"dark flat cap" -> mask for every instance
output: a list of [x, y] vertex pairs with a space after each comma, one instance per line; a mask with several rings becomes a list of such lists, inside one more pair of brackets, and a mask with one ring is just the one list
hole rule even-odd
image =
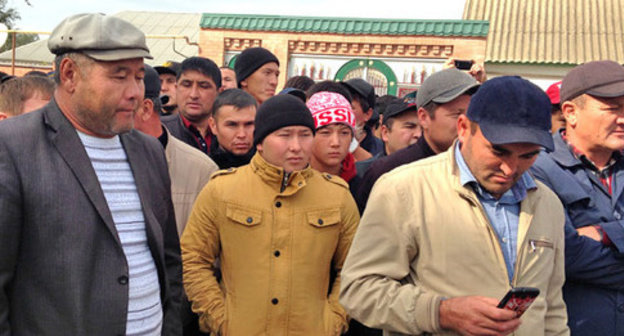
[[594, 96], [607, 98], [624, 96], [624, 67], [616, 62], [607, 60], [595, 61], [585, 63], [574, 68], [565, 76], [561, 83], [560, 96], [560, 101], [562, 102], [570, 100], [582, 94], [588, 94]]

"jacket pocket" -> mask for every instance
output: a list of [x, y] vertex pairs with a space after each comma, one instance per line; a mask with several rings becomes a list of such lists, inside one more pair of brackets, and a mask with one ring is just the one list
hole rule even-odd
[[241, 225], [250, 227], [255, 226], [261, 223], [262, 213], [263, 212], [249, 209], [243, 209], [235, 207], [228, 206], [226, 210], [226, 216], [231, 220], [236, 223]]
[[308, 224], [312, 225], [313, 227], [320, 228], [330, 227], [335, 225], [339, 223], [341, 218], [339, 209], [333, 209], [329, 210], [311, 211], [306, 213]]
[[529, 247], [529, 251], [533, 252], [537, 250], [539, 248], [547, 248], [552, 249], [554, 248], [554, 244], [551, 240], [544, 238], [541, 238], [537, 239], [529, 239], [528, 241]]

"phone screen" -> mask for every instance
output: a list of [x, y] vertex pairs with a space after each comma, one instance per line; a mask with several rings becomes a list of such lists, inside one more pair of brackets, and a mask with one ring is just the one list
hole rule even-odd
[[498, 308], [506, 309], [514, 311], [520, 316], [528, 309], [535, 299], [539, 294], [539, 289], [530, 287], [518, 287], [510, 290], [500, 302]]

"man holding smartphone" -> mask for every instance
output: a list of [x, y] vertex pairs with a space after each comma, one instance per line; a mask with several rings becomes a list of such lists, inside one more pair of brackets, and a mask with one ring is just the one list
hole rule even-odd
[[[495, 335], [568, 335], [566, 311], [561, 289], [564, 282], [564, 213], [560, 202], [550, 190], [527, 173], [542, 148], [552, 149], [553, 143], [550, 133], [550, 101], [538, 87], [519, 77], [500, 77], [485, 82], [472, 98], [466, 115], [459, 116], [457, 121], [458, 139], [446, 152], [398, 168], [382, 176], [373, 187], [371, 196], [343, 268], [340, 302], [352, 317], [370, 327], [384, 329], [387, 334], [399, 333], [413, 335], [432, 334]], [[541, 293], [520, 319], [515, 311], [496, 308], [500, 300], [512, 287], [536, 287]]]

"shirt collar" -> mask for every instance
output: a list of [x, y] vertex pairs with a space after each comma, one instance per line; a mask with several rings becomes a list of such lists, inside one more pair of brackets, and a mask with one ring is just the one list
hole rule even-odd
[[[456, 163], [459, 169], [459, 177], [461, 185], [465, 186], [467, 184], [473, 187], [474, 191], [478, 194], [480, 198], [488, 200], [496, 200], [490, 193], [481, 187], [467, 165], [460, 151], [460, 143], [458, 140], [455, 145], [455, 157]], [[512, 187], [504, 193], [498, 201], [502, 203], [506, 203], [513, 204], [521, 202], [527, 195], [527, 191], [538, 187], [535, 182], [528, 172], [524, 172], [521, 177]]]
[[[202, 136], [200, 131], [187, 119], [180, 113], [179, 115], [181, 119], [184, 126], [191, 131], [194, 135], [198, 137]], [[204, 136], [204, 138], [208, 138], [212, 135], [210, 127], [209, 129], [208, 127], [206, 136]]]
[[608, 163], [603, 169], [599, 169], [585, 154], [576, 147], [570, 143], [568, 141], [566, 134], [565, 129], [561, 129], [560, 134], [562, 139], [567, 145], [572, 154], [587, 168], [598, 173], [603, 173], [609, 171], [618, 161], [623, 156], [619, 151], [614, 151]]

